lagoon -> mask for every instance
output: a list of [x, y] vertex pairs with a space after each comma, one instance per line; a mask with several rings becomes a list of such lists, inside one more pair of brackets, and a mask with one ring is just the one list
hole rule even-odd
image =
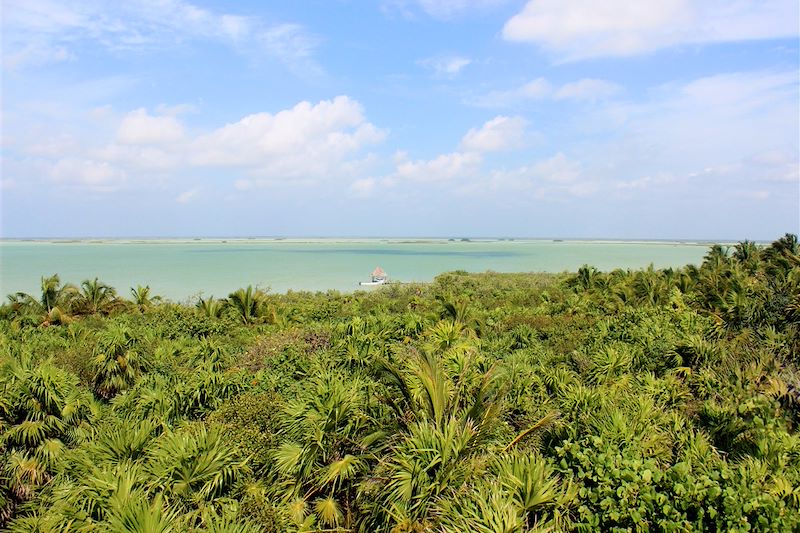
[[38, 294], [41, 276], [57, 273], [63, 282], [77, 283], [95, 277], [115, 287], [123, 295], [128, 296], [128, 286], [150, 285], [154, 293], [176, 301], [188, 300], [198, 295], [223, 297], [239, 287], [254, 285], [276, 292], [295, 290], [323, 291], [328, 290], [357, 291], [359, 281], [366, 280], [374, 267], [380, 265], [394, 281], [425, 282], [446, 271], [551, 272], [575, 271], [585, 263], [603, 270], [618, 268], [642, 268], [652, 264], [657, 268], [699, 264], [711, 243], [689, 242], [510, 240], [415, 239], [332, 239], [192, 239], [116, 240], [5, 240], [0, 243], [0, 295], [21, 291]]

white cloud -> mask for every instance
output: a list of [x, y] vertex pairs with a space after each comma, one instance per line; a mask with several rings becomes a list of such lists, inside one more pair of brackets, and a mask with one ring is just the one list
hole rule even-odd
[[368, 196], [372, 194], [378, 184], [378, 180], [374, 178], [370, 177], [369, 178], [365, 178], [354, 181], [350, 186], [350, 190], [357, 196]]
[[774, 149], [764, 152], [754, 154], [747, 158], [743, 162], [743, 166], [748, 167], [753, 175], [757, 176], [759, 180], [778, 182], [800, 182], [800, 154], [796, 150], [792, 156], [789, 149], [785, 150]]
[[586, 78], [566, 83], [560, 86], [555, 86], [545, 79], [540, 77], [515, 88], [504, 90], [492, 91], [486, 94], [466, 101], [470, 104], [488, 108], [509, 107], [528, 101], [549, 100], [569, 100], [593, 102], [610, 98], [622, 91], [622, 87], [612, 82], [600, 79]]
[[563, 59], [572, 60], [603, 56], [627, 56], [683, 44], [724, 42], [793, 37], [798, 35], [798, 3], [794, 0], [741, 0], [734, 2], [727, 0], [663, 0], [644, 2], [634, 2], [627, 0], [608, 0], [601, 2], [590, 0], [530, 0], [520, 12], [507, 21], [503, 29], [504, 38], [511, 41], [537, 43]]
[[568, 158], [565, 154], [559, 152], [551, 157], [537, 161], [531, 164], [509, 169], [501, 169], [490, 172], [488, 178], [470, 181], [459, 187], [459, 191], [465, 194], [474, 195], [518, 193], [520, 198], [546, 199], [555, 199], [589, 195], [598, 192], [601, 188], [601, 184], [595, 180], [588, 179], [584, 174], [583, 167], [580, 162]]
[[485, 152], [504, 151], [521, 147], [524, 143], [525, 128], [528, 122], [523, 118], [517, 116], [513, 117], [500, 115], [486, 122], [480, 129], [472, 128], [466, 133], [461, 142], [461, 148], [466, 151]]
[[674, 176], [667, 174], [663, 174], [659, 175], [650, 175], [626, 181], [615, 181], [614, 186], [620, 190], [642, 190], [650, 188], [654, 186], [665, 185], [670, 184], [676, 181]]
[[609, 185], [605, 190], [612, 191], [621, 198], [650, 202], [665, 195], [672, 197], [684, 196], [710, 201], [729, 196], [731, 191], [767, 191], [775, 202], [789, 195], [795, 195], [800, 178], [800, 119], [797, 112], [798, 76], [796, 72], [755, 71], [723, 74], [696, 79], [682, 84], [672, 83], [652, 89], [642, 100], [635, 102], [613, 101], [594, 107], [571, 119], [574, 125], [583, 129], [586, 136], [568, 147], [593, 172], [593, 179]]
[[56, 184], [102, 191], [159, 185], [205, 174], [218, 174], [221, 167], [229, 177], [228, 183], [239, 189], [285, 184], [302, 185], [340, 180], [365, 174], [365, 169], [374, 164], [374, 157], [364, 153], [365, 149], [384, 140], [386, 134], [366, 119], [361, 105], [346, 95], [316, 103], [304, 102], [276, 113], [254, 113], [232, 123], [197, 134], [188, 133], [177, 114], [189, 110], [186, 106], [157, 106], [164, 114], [154, 115], [142, 108], [121, 114], [107, 108], [86, 113], [94, 127], [61, 123], [47, 132], [40, 128], [32, 128], [13, 142], [13, 159], [19, 167], [15, 174], [47, 176]]
[[418, 64], [432, 70], [437, 76], [444, 77], [452, 77], [458, 74], [460, 71], [472, 62], [469, 58], [458, 56], [436, 56], [418, 61]]
[[540, 100], [548, 98], [552, 95], [553, 89], [550, 83], [543, 78], [537, 78], [517, 88], [505, 90], [492, 91], [484, 95], [469, 100], [468, 103], [482, 107], [508, 107], [527, 100]]
[[289, 109], [275, 114], [261, 113], [250, 115], [195, 139], [189, 148], [190, 162], [198, 166], [246, 167], [253, 175], [263, 179], [321, 179], [333, 177], [342, 173], [343, 165], [350, 156], [366, 146], [380, 142], [385, 138], [385, 133], [366, 120], [360, 104], [344, 95], [318, 103], [302, 102]]
[[68, 186], [76, 186], [101, 191], [110, 191], [119, 188], [126, 180], [126, 175], [123, 170], [115, 167], [105, 161], [101, 161], [71, 157], [58, 160], [51, 168], [50, 177], [54, 182]]
[[69, 61], [76, 58], [65, 46], [55, 45], [44, 42], [31, 42], [15, 49], [4, 57], [4, 65], [9, 69], [14, 70], [24, 65], [33, 66], [39, 66]]
[[533, 185], [540, 186], [547, 183], [566, 185], [573, 184], [579, 181], [582, 171], [580, 163], [568, 159], [563, 153], [559, 152], [551, 157], [526, 166], [519, 167], [511, 170], [496, 171], [493, 175], [493, 179], [496, 183], [515, 188], [523, 188]]
[[117, 134], [118, 141], [123, 144], [145, 145], [150, 144], [165, 144], [177, 142], [183, 138], [184, 134], [182, 124], [173, 116], [150, 116], [145, 109], [141, 108], [129, 113], [124, 117], [119, 127]]
[[[671, 168], [679, 174], [687, 174], [698, 168], [738, 165], [742, 159], [773, 151], [784, 153], [785, 163], [797, 162], [798, 131], [800, 126], [797, 111], [798, 77], [796, 72], [755, 71], [723, 74], [696, 79], [682, 85], [671, 84], [654, 91], [647, 100], [639, 103], [612, 103], [600, 112], [582, 117], [585, 123], [605, 125], [608, 131], [613, 131], [618, 138], [601, 149], [603, 157], [652, 167], [644, 173], [651, 173], [658, 167]], [[758, 175], [749, 164], [750, 177]]]
[[74, 58], [72, 49], [78, 42], [90, 42], [112, 50], [157, 49], [172, 47], [194, 40], [213, 41], [246, 53], [261, 52], [276, 58], [293, 68], [319, 68], [310, 58], [319, 41], [302, 26], [288, 23], [268, 24], [258, 17], [229, 14], [203, 8], [183, 0], [136, 0], [114, 3], [67, 0], [56, 2], [49, 0], [11, 0], [5, 2], [2, 26], [4, 37], [4, 64], [6, 68], [33, 66]]
[[555, 100], [583, 100], [594, 101], [608, 98], [620, 92], [621, 88], [619, 85], [605, 80], [585, 78], [574, 82], [565, 84], [556, 91], [553, 96]]
[[767, 200], [770, 196], [770, 192], [763, 190], [738, 190], [733, 192], [734, 196], [748, 200], [752, 200], [761, 201]]
[[117, 143], [112, 143], [107, 145], [86, 147], [84, 150], [88, 157], [98, 160], [105, 161], [117, 166], [128, 169], [131, 173], [141, 175], [156, 175], [165, 176], [168, 172], [179, 169], [185, 160], [185, 145], [180, 144], [163, 147], [144, 145], [125, 145]]
[[188, 190], [181, 193], [176, 197], [176, 203], [187, 204], [196, 197], [199, 191], [198, 187]]
[[413, 6], [421, 10], [428, 15], [435, 18], [444, 20], [472, 13], [481, 13], [506, 3], [507, 0], [384, 0], [382, 7], [384, 11], [392, 12], [397, 11], [407, 17], [412, 17], [414, 13]]
[[323, 70], [313, 59], [314, 52], [321, 40], [308, 32], [306, 28], [298, 24], [280, 24], [262, 30], [253, 36], [255, 40], [265, 52], [283, 62], [291, 70], [299, 74], [308, 74], [319, 75]]
[[560, 152], [550, 158], [539, 162], [529, 168], [529, 174], [533, 177], [556, 183], [572, 183], [576, 181], [581, 174], [581, 165], [568, 159], [563, 153]]
[[398, 181], [432, 182], [442, 182], [474, 176], [478, 171], [483, 159], [480, 154], [472, 152], [453, 152], [440, 155], [432, 159], [426, 160], [401, 160], [397, 165], [395, 172], [388, 178], [390, 183]]
[[542, 193], [585, 194], [594, 190], [582, 177], [582, 168], [580, 163], [571, 160], [559, 152], [550, 158], [541, 160], [530, 166], [521, 167], [511, 170], [494, 171], [484, 168], [486, 153], [516, 149], [524, 146], [526, 121], [523, 117], [501, 115], [487, 121], [479, 128], [471, 128], [462, 138], [457, 151], [444, 153], [432, 158], [412, 160], [405, 151], [398, 151], [394, 157], [394, 172], [379, 178], [370, 177], [351, 182], [350, 190], [357, 196], [369, 196], [380, 188], [411, 186], [416, 190], [426, 186], [446, 184], [455, 190], [463, 192], [482, 193], [501, 190], [530, 190], [535, 184]]

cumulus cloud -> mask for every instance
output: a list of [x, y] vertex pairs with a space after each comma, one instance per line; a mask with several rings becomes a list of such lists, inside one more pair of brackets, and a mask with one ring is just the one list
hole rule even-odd
[[[562, 153], [528, 165], [485, 171], [486, 179], [477, 179], [465, 184], [461, 190], [478, 194], [501, 193], [515, 190], [535, 198], [567, 197], [603, 193], [630, 201], [637, 199], [647, 203], [663, 195], [684, 195], [710, 201], [720, 198], [745, 199], [744, 190], [754, 199], [796, 197], [800, 176], [800, 126], [797, 111], [798, 77], [795, 71], [754, 71], [719, 74], [651, 88], [643, 97], [632, 100], [619, 96], [566, 115], [564, 126], [570, 132], [571, 140]], [[600, 85], [580, 83], [553, 88], [546, 98], [586, 98], [585, 88], [597, 89]]]
[[485, 153], [512, 150], [523, 146], [527, 122], [524, 118], [516, 116], [498, 116], [486, 122], [480, 128], [472, 128], [462, 137], [458, 150], [440, 154], [429, 159], [411, 159], [405, 151], [396, 152], [394, 158], [394, 171], [380, 178], [370, 177], [353, 181], [349, 189], [357, 196], [368, 196], [380, 188], [400, 186], [404, 184], [432, 185], [447, 183], [456, 183], [462, 186], [472, 180], [479, 179], [483, 171], [484, 157]]
[[457, 151], [441, 154], [430, 159], [423, 159], [411, 160], [406, 152], [400, 151], [394, 155], [395, 170], [389, 174], [381, 177], [369, 177], [356, 180], [351, 183], [350, 190], [355, 196], [368, 196], [380, 189], [387, 189], [412, 184], [416, 187], [464, 182], [479, 175], [483, 161], [483, 154], [476, 152]]
[[271, 179], [323, 179], [333, 174], [340, 174], [340, 165], [351, 155], [366, 146], [381, 142], [386, 134], [365, 119], [361, 105], [347, 96], [340, 96], [333, 99], [313, 104], [306, 102], [299, 103], [292, 108], [275, 114], [261, 113], [249, 115], [236, 122], [200, 136], [193, 141], [189, 150], [191, 164], [200, 166], [246, 167], [255, 177]]
[[555, 183], [572, 183], [578, 180], [581, 173], [581, 164], [570, 160], [562, 153], [560, 152], [550, 158], [539, 162], [525, 169], [525, 173], [529, 174], [532, 177]]
[[[135, 187], [162, 186], [180, 177], [217, 173], [222, 169], [231, 175], [229, 183], [241, 189], [280, 184], [307, 184], [338, 180], [363, 173], [362, 167], [372, 164], [372, 157], [364, 150], [384, 140], [386, 133], [368, 121], [361, 104], [345, 95], [315, 103], [305, 101], [275, 113], [261, 112], [245, 116], [235, 122], [194, 134], [187, 131], [178, 114], [187, 110], [185, 106], [158, 106], [161, 115], [143, 108], [121, 114], [106, 108], [97, 120], [108, 125], [112, 142], [104, 129], [88, 136], [86, 128], [53, 131], [49, 137], [36, 130], [36, 142], [26, 142], [26, 136], [14, 143], [14, 159], [21, 167], [14, 172], [46, 176], [55, 184], [104, 191]], [[193, 195], [178, 197], [188, 201]]]
[[378, 184], [378, 179], [371, 177], [365, 178], [354, 181], [350, 186], [350, 190], [357, 196], [369, 196], [375, 189]]
[[141, 108], [128, 113], [122, 120], [117, 133], [117, 138], [120, 143], [137, 145], [173, 143], [182, 139], [184, 135], [183, 126], [174, 116], [155, 116], [148, 114], [145, 109]]
[[126, 174], [123, 170], [112, 165], [108, 162], [82, 158], [66, 157], [55, 162], [51, 168], [50, 176], [53, 181], [62, 185], [82, 187], [99, 191], [112, 191], [120, 187], [126, 181]]
[[628, 0], [608, 0], [601, 2], [590, 0], [529, 0], [522, 10], [505, 23], [502, 34], [509, 41], [536, 43], [563, 59], [574, 60], [592, 57], [634, 55], [681, 44], [725, 42], [793, 37], [798, 35], [798, 2], [791, 0], [743, 0], [735, 2], [724, 0], [706, 0], [701, 2], [688, 0], [662, 0], [646, 2], [632, 2]]
[[395, 172], [388, 179], [389, 183], [400, 181], [429, 182], [440, 182], [469, 177], [475, 175], [479, 168], [482, 161], [481, 155], [473, 152], [453, 152], [440, 155], [434, 158], [426, 160], [409, 160], [404, 157], [398, 162]]
[[521, 147], [524, 143], [525, 128], [528, 122], [522, 117], [498, 116], [486, 122], [480, 129], [472, 128], [466, 133], [461, 142], [461, 148], [466, 151], [485, 152], [504, 151]]
[[550, 157], [536, 161], [530, 164], [508, 169], [498, 169], [491, 171], [485, 179], [474, 180], [459, 187], [461, 193], [472, 195], [482, 195], [492, 193], [517, 193], [524, 197], [536, 199], [548, 199], [590, 195], [600, 190], [600, 185], [597, 181], [588, 179], [584, 174], [582, 163], [569, 158], [560, 151]]
[[570, 159], [560, 152], [550, 157], [531, 164], [508, 170], [497, 170], [492, 175], [490, 185], [495, 188], [523, 189], [551, 184], [570, 186], [578, 182], [582, 172], [581, 164]]

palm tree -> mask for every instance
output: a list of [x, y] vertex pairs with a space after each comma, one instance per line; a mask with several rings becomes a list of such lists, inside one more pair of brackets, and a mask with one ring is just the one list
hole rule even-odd
[[639, 301], [653, 305], [657, 305], [664, 301], [668, 293], [668, 282], [660, 272], [656, 272], [651, 264], [647, 270], [642, 270], [637, 272], [633, 280], [632, 287], [635, 294]]
[[437, 426], [454, 417], [459, 419], [463, 424], [474, 423], [479, 430], [490, 424], [499, 407], [499, 399], [504, 386], [503, 381], [494, 368], [480, 373], [469, 352], [458, 350], [441, 355], [431, 349], [421, 352], [413, 350], [410, 360], [406, 362], [407, 370], [403, 371], [386, 361], [378, 362], [378, 372], [389, 384], [398, 388], [400, 395], [398, 403], [390, 397], [386, 400], [398, 414], [400, 425], [406, 425], [408, 420], [428, 421]]
[[235, 310], [237, 314], [244, 324], [250, 324], [254, 323], [258, 320], [263, 302], [266, 294], [259, 289], [249, 286], [245, 289], [240, 289], [230, 294], [227, 300], [227, 305]]
[[61, 286], [59, 276], [55, 274], [49, 277], [41, 277], [41, 297], [40, 302], [43, 308], [46, 312], [50, 312], [55, 307], [59, 305], [63, 305], [65, 296], [70, 294], [74, 294], [75, 290], [74, 286], [70, 285]]
[[750, 273], [754, 273], [757, 269], [760, 261], [761, 251], [759, 247], [754, 241], [745, 240], [736, 244], [732, 255], [734, 259], [744, 266]]
[[573, 285], [586, 291], [592, 289], [598, 284], [601, 274], [595, 267], [588, 265], [584, 265], [580, 267], [576, 276], [572, 282]]
[[729, 247], [718, 244], [715, 244], [710, 247], [708, 252], [704, 257], [703, 267], [709, 267], [713, 269], [717, 269], [724, 265], [728, 264], [730, 262]]
[[793, 268], [800, 267], [800, 247], [798, 244], [798, 236], [788, 233], [774, 242], [763, 251], [763, 258], [767, 261], [768, 265], [765, 269], [770, 276], [784, 278], [789, 271]]
[[101, 398], [108, 399], [125, 390], [133, 384], [143, 369], [144, 365], [144, 360], [136, 348], [136, 340], [128, 328], [118, 324], [111, 324], [107, 329], [99, 334], [98, 342], [95, 348], [92, 363], [95, 373], [93, 381], [94, 389]]
[[767, 249], [771, 253], [777, 253], [779, 254], [787, 252], [794, 254], [800, 253], [797, 234], [786, 233], [785, 235], [772, 243]]
[[110, 309], [116, 298], [116, 290], [112, 287], [98, 280], [98, 277], [93, 280], [85, 280], [81, 283], [81, 287], [79, 299], [79, 304], [90, 314], [106, 313]]
[[345, 381], [328, 371], [320, 371], [303, 390], [307, 393], [287, 404], [285, 412], [288, 419], [284, 434], [286, 440], [274, 453], [275, 466], [279, 490], [277, 495], [287, 506], [296, 523], [319, 523], [329, 528], [343, 527], [350, 528], [353, 524], [357, 482], [366, 472], [369, 464], [377, 461], [376, 452], [381, 449], [382, 432], [375, 431], [374, 423], [369, 413], [372, 399], [366, 383], [360, 380]]
[[428, 347], [437, 352], [442, 352], [457, 347], [464, 347], [476, 341], [476, 333], [461, 322], [441, 321], [426, 330], [425, 335]]
[[440, 319], [468, 326], [479, 337], [481, 336], [483, 325], [478, 315], [468, 300], [463, 299], [447, 298], [440, 296], [436, 299], [440, 301], [442, 308], [440, 315]]
[[70, 322], [70, 311], [78, 291], [74, 286], [69, 284], [61, 285], [59, 276], [55, 274], [48, 277], [41, 277], [41, 293], [39, 298], [23, 292], [7, 296], [13, 312], [16, 316], [36, 316], [38, 323], [43, 325], [64, 324]]
[[211, 318], [219, 318], [224, 308], [224, 301], [218, 300], [211, 296], [207, 299], [200, 297], [197, 302], [196, 307], [201, 313], [204, 316]]
[[0, 458], [0, 479], [5, 479], [0, 486], [0, 501], [5, 500], [5, 504], [0, 509], [0, 528], [10, 516], [15, 505], [31, 498], [41, 485], [45, 484], [53, 477], [56, 465], [61, 459], [67, 446], [80, 442], [93, 432], [90, 424], [98, 415], [98, 407], [86, 390], [80, 387], [75, 376], [55, 366], [50, 360], [38, 362], [27, 356], [20, 359], [13, 358], [6, 360], [0, 369], [0, 424], [0, 448], [5, 452]]
[[449, 533], [468, 531], [491, 533], [502, 532], [567, 530], [561, 512], [568, 507], [576, 495], [576, 491], [570, 483], [563, 484], [545, 460], [532, 454], [499, 455], [492, 462], [492, 475], [490, 483], [478, 483], [476, 487], [459, 497], [445, 500], [440, 506], [442, 510], [442, 531]]
[[132, 296], [133, 302], [141, 312], [143, 312], [153, 307], [157, 303], [161, 301], [161, 296], [151, 296], [150, 292], [151, 290], [149, 285], [145, 286], [137, 285], [136, 288], [131, 287], [130, 291]]
[[238, 456], [237, 450], [224, 441], [221, 434], [213, 429], [209, 430], [202, 426], [192, 427], [187, 431], [167, 432], [159, 438], [149, 452], [146, 468], [150, 478], [149, 489], [153, 492], [159, 492], [164, 495], [167, 502], [185, 499], [196, 502], [211, 501], [215, 498], [225, 496], [242, 477], [249, 472], [247, 461]]

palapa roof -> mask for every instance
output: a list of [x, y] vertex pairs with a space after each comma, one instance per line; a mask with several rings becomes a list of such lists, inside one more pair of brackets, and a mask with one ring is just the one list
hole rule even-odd
[[377, 266], [372, 273], [373, 278], [374, 277], [386, 277], [386, 274], [384, 270], [379, 266]]

